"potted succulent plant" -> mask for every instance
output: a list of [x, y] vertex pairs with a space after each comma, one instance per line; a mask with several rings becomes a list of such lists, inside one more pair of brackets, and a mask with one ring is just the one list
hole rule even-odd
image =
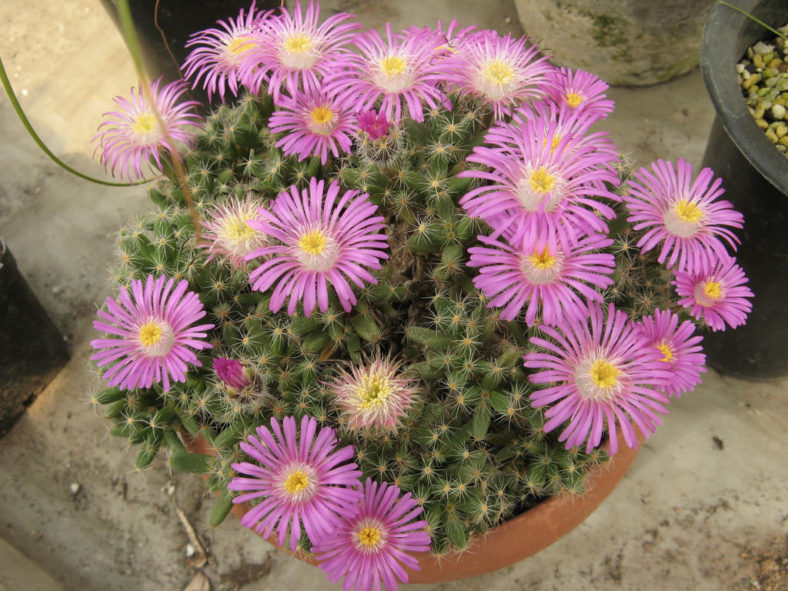
[[[487, 543], [495, 553], [529, 513], [559, 537], [590, 512], [624, 473], [641, 438], [653, 433], [672, 398], [695, 388], [705, 367], [697, 325], [719, 330], [744, 324], [750, 308], [747, 280], [733, 258], [741, 216], [720, 196], [720, 183], [708, 168], [696, 174], [683, 159], [630, 171], [607, 136], [589, 128], [613, 109], [604, 82], [584, 72], [556, 68], [524, 40], [457, 26], [362, 32], [350, 14], [336, 14], [321, 22], [314, 3], [291, 11], [249, 10], [191, 38], [185, 75], [225, 103], [203, 120], [181, 96], [187, 83], [158, 81], [116, 101], [99, 129], [97, 153], [110, 171], [124, 178], [141, 178], [152, 164], [163, 176], [149, 193], [155, 208], [127, 225], [118, 236], [117, 290], [98, 313], [93, 358], [109, 388], [94, 395], [114, 424], [111, 432], [141, 446], [136, 465], [142, 470], [166, 447], [173, 468], [205, 474], [208, 489], [218, 494], [210, 522], [219, 524], [234, 506], [245, 508], [241, 523], [315, 563], [344, 588], [394, 587], [439, 557], [452, 557], [451, 570], [417, 580], [449, 579], [498, 568], [549, 543], [526, 544], [525, 553], [504, 552], [485, 563], [476, 558]], [[560, 503], [583, 506], [578, 518], [544, 510]]]
[[[706, 340], [710, 364], [724, 373], [750, 378], [771, 378], [788, 375], [788, 358], [785, 354], [785, 343], [788, 338], [788, 313], [783, 299], [788, 285], [788, 234], [783, 230], [788, 222], [788, 160], [766, 136], [760, 127], [765, 121], [756, 122], [745, 99], [749, 92], [769, 93], [778, 81], [788, 90], [788, 78], [784, 73], [770, 81], [763, 65], [752, 67], [752, 74], [742, 66], [739, 76], [750, 78], [743, 91], [736, 69], [751, 46], [775, 36], [756, 21], [770, 24], [775, 28], [788, 24], [788, 4], [780, 0], [742, 0], [736, 3], [743, 13], [722, 2], [714, 6], [704, 30], [701, 65], [705, 84], [717, 112], [704, 157], [704, 166], [710, 166], [724, 179], [728, 197], [743, 214], [745, 219], [739, 257], [751, 280], [753, 288], [758, 296], [753, 314], [748, 324], [733, 338], [726, 334], [712, 335]], [[777, 43], [764, 44], [785, 64], [787, 50], [784, 41], [781, 48]], [[776, 104], [784, 103], [788, 93], [778, 94]]]

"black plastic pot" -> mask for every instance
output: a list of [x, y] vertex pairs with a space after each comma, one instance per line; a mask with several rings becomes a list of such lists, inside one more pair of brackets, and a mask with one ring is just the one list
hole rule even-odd
[[[157, 0], [129, 0], [129, 7], [142, 48], [147, 74], [153, 78], [163, 76], [165, 83], [181, 78], [179, 69], [188, 54], [185, 45], [191, 34], [216, 26], [217, 21], [237, 17], [242, 8], [246, 13], [253, 0]], [[281, 6], [281, 0], [256, 0], [257, 10], [273, 9]], [[100, 0], [117, 25], [119, 24], [115, 0]], [[207, 105], [207, 97], [199, 88], [190, 92], [196, 100]]]
[[[735, 68], [748, 48], [759, 40], [772, 38], [773, 34], [742, 14], [718, 3], [713, 8], [705, 26], [701, 51], [701, 68], [706, 86], [716, 110], [716, 115], [702, 164], [710, 167], [724, 180], [725, 196], [745, 216], [745, 226], [740, 235], [742, 242], [736, 257], [750, 280], [750, 286], [754, 293], [753, 309], [746, 326], [720, 333], [709, 333], [705, 339], [708, 364], [722, 373], [750, 379], [769, 379], [788, 375], [788, 158], [779, 152], [756, 125], [746, 106]], [[776, 28], [788, 23], [788, 0], [737, 0], [736, 4], [754, 16]]]
[[68, 361], [69, 353], [62, 335], [40, 303], [20, 272], [13, 256], [0, 237], [0, 437], [6, 434], [39, 393], [43, 390]]

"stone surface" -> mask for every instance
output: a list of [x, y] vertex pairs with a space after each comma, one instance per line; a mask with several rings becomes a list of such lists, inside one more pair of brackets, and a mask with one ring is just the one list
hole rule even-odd
[[[162, 455], [144, 472], [134, 471], [135, 452], [108, 434], [109, 423], [91, 405], [90, 398], [100, 387], [89, 363], [92, 315], [110, 291], [106, 268], [113, 261], [112, 240], [119, 226], [147, 205], [143, 188], [108, 189], [70, 177], [43, 157], [16, 120], [7, 100], [0, 96], [1, 156], [5, 165], [0, 172], [0, 231], [8, 240], [31, 285], [73, 347], [73, 358], [0, 444], [0, 536], [38, 565], [27, 570], [45, 569], [65, 591], [181, 591], [202, 571], [214, 591], [332, 590], [320, 572], [271, 547], [230, 518], [217, 528], [207, 526], [211, 503], [198, 476], [170, 472]], [[646, 443], [628, 476], [596, 513], [563, 540], [534, 557], [499, 572], [456, 583], [413, 586], [414, 591], [458, 591], [526, 589], [552, 590], [575, 589], [662, 591], [749, 590], [774, 576], [773, 564], [784, 565], [788, 470], [783, 456], [788, 443], [788, 381], [756, 384], [725, 378], [711, 371], [697, 391], [674, 401], [661, 429]], [[96, 1], [4, 0], [0, 5], [4, 33], [0, 40], [0, 53], [35, 127], [59, 155], [78, 169], [101, 176], [101, 167], [91, 161], [91, 140], [101, 112], [111, 107], [111, 96], [126, 93], [136, 81], [121, 40]], [[602, 126], [633, 162], [644, 165], [654, 158], [684, 157], [698, 166], [713, 116], [697, 70], [666, 84], [648, 88], [611, 90], [618, 107]], [[354, 10], [368, 26], [392, 19], [395, 28], [458, 16], [464, 25], [474, 24], [520, 34], [513, 3], [502, 0], [408, 1], [383, 3], [366, 0], [323, 0], [323, 11]], [[188, 564], [188, 536], [176, 513], [179, 508], [188, 517], [209, 557], [202, 570]], [[0, 543], [1, 561], [14, 554]]]
[[601, 77], [613, 86], [648, 85], [669, 80], [690, 70], [698, 65], [701, 36], [705, 18], [714, 0], [577, 0], [515, 0], [521, 24], [526, 32], [537, 44], [554, 57], [555, 62], [560, 65], [587, 70]]

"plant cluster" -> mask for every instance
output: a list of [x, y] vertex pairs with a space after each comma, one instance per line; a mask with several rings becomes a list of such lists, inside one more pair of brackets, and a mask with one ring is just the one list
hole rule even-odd
[[[192, 101], [179, 102], [187, 83], [154, 84], [116, 102], [96, 137], [102, 161], [121, 176], [140, 179], [151, 161], [164, 175], [149, 194], [156, 208], [121, 230], [113, 278], [119, 289], [98, 314], [94, 359], [110, 388], [94, 396], [114, 424], [111, 432], [141, 446], [136, 467], [145, 469], [164, 446], [175, 469], [207, 474], [207, 488], [219, 494], [210, 519], [218, 525], [234, 503], [257, 501], [241, 522], [293, 549], [312, 550], [330, 579], [354, 588], [395, 587], [417, 563], [409, 552], [464, 550], [477, 535], [553, 494], [582, 494], [587, 471], [617, 452], [619, 440], [632, 448], [654, 431], [670, 400], [699, 384], [704, 360], [695, 324], [718, 331], [745, 323], [751, 293], [732, 255], [741, 223], [709, 169], [694, 176], [688, 162], [662, 162], [631, 172], [606, 134], [590, 131], [593, 123], [613, 110], [604, 82], [585, 72], [555, 68], [523, 39], [456, 26], [361, 32], [349, 15], [337, 14], [320, 23], [315, 4], [289, 13], [249, 10], [191, 38], [185, 73], [223, 103], [198, 122]], [[185, 444], [198, 435], [209, 441], [215, 456], [192, 454]]]

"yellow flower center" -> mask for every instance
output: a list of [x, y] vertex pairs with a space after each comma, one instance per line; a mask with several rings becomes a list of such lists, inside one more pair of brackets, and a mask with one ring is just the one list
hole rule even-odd
[[226, 51], [231, 54], [235, 55], [239, 55], [251, 49], [253, 45], [252, 42], [252, 38], [248, 36], [241, 36], [231, 40], [226, 47]]
[[567, 104], [572, 107], [576, 107], [580, 105], [583, 100], [583, 96], [579, 94], [570, 92], [566, 95], [565, 99]]
[[656, 346], [660, 351], [663, 355], [663, 358], [659, 361], [668, 362], [673, 361], [674, 357], [673, 352], [669, 345], [665, 343], [661, 343], [656, 345]]
[[333, 116], [333, 112], [330, 108], [323, 106], [319, 106], [312, 109], [310, 113], [310, 117], [314, 123], [320, 125], [324, 125], [328, 123], [332, 120]]
[[380, 71], [389, 77], [399, 76], [405, 72], [407, 65], [405, 59], [400, 56], [390, 56], [379, 61]]
[[546, 244], [541, 254], [538, 250], [534, 250], [533, 254], [530, 255], [529, 260], [534, 267], [538, 269], [551, 269], [556, 264], [556, 258], [550, 254], [548, 246]]
[[313, 42], [311, 38], [303, 33], [296, 33], [286, 38], [283, 44], [286, 51], [297, 54], [301, 53], [305, 53], [312, 49], [313, 45]]
[[299, 246], [304, 253], [311, 255], [320, 255], [325, 249], [327, 242], [326, 236], [319, 230], [312, 230], [302, 235], [299, 241]]
[[358, 534], [359, 543], [366, 548], [373, 549], [379, 546], [382, 540], [382, 535], [379, 528], [371, 526], [366, 526], [361, 529]]
[[590, 371], [590, 376], [593, 382], [597, 387], [607, 389], [611, 388], [617, 385], [617, 377], [621, 372], [611, 363], [603, 359], [597, 359], [592, 365]]
[[288, 476], [284, 483], [284, 487], [287, 492], [291, 494], [297, 494], [309, 487], [311, 482], [309, 477], [305, 472], [298, 470]]
[[685, 199], [681, 199], [674, 205], [674, 211], [679, 219], [685, 222], [696, 223], [703, 218], [703, 211], [695, 204]]
[[709, 281], [704, 283], [704, 292], [706, 296], [713, 300], [716, 300], [720, 298], [722, 294], [722, 289], [720, 283], [713, 281]]
[[154, 321], [150, 321], [142, 326], [139, 331], [139, 339], [142, 344], [147, 347], [151, 347], [159, 343], [162, 337], [162, 328], [160, 324]]
[[230, 241], [238, 242], [253, 239], [257, 233], [255, 230], [247, 225], [248, 220], [243, 217], [238, 216], [234, 216], [226, 222], [224, 229], [227, 237]]
[[156, 129], [157, 123], [155, 116], [151, 113], [147, 112], [139, 115], [134, 121], [132, 125], [132, 128], [135, 133], [144, 134], [150, 133]]
[[361, 401], [360, 408], [364, 410], [382, 405], [393, 391], [392, 386], [386, 376], [377, 374], [373, 374], [364, 378], [358, 387], [357, 394]]
[[501, 86], [511, 82], [515, 74], [513, 68], [499, 60], [494, 60], [485, 64], [482, 70], [482, 74], [486, 82]]
[[549, 173], [546, 168], [542, 167], [533, 171], [532, 171], [529, 177], [529, 182], [532, 189], [538, 193], [545, 193], [549, 192], [554, 188], [555, 182], [555, 176]]

